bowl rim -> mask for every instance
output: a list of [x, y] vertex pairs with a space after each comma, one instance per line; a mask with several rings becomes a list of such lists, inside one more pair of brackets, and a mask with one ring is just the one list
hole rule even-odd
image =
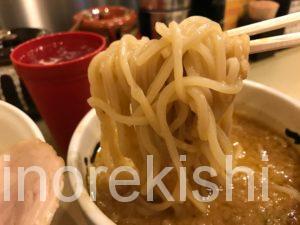
[[[100, 210], [92, 200], [89, 195], [87, 190], [84, 186], [81, 196], [77, 199], [81, 208], [87, 216], [89, 220], [91, 220], [94, 224], [101, 225], [117, 225], [113, 221]], [[80, 142], [80, 138], [83, 132], [89, 125], [94, 117], [96, 113], [94, 109], [91, 109], [82, 119], [79, 123], [72, 136], [69, 146], [67, 156], [67, 165], [73, 167], [78, 168], [76, 164], [80, 160], [77, 153], [78, 152], [76, 149]], [[76, 188], [76, 181], [72, 175], [71, 177], [69, 173], [68, 175], [72, 189], [75, 190]]]
[[[81, 208], [87, 217], [96, 225], [117, 225], [113, 221], [100, 210], [92, 200], [89, 195], [85, 187], [82, 193], [83, 194], [79, 197], [78, 201]], [[91, 109], [83, 118], [78, 125], [74, 132], [70, 142], [67, 158], [67, 162], [68, 166], [73, 166], [77, 168], [77, 163], [79, 160], [77, 152], [80, 151], [77, 147], [79, 144], [80, 138], [85, 129], [87, 128], [94, 117], [96, 113], [94, 109]], [[300, 100], [289, 96], [273, 88], [257, 82], [248, 80], [244, 80], [244, 85], [256, 90], [264, 92], [277, 97], [278, 98], [283, 100], [289, 104], [296, 108], [300, 111]], [[70, 183], [73, 190], [75, 190], [76, 186], [76, 182], [73, 176], [69, 176]]]
[[34, 137], [40, 139], [41, 141], [45, 141], [44, 137], [41, 131], [33, 120], [24, 112], [18, 108], [4, 101], [0, 100], [0, 108], [2, 107], [6, 109], [10, 112], [15, 116], [19, 118], [25, 122], [25, 123], [30, 129]]

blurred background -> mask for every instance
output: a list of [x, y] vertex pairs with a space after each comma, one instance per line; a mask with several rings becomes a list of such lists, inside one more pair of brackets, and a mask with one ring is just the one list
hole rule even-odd
[[[72, 18], [74, 14], [80, 11], [91, 7], [109, 5], [121, 5], [138, 11], [140, 9], [147, 9], [147, 4], [149, 10], [158, 11], [178, 11], [188, 9], [190, 14], [194, 15], [196, 14], [206, 16], [224, 24], [224, 29], [229, 29], [237, 26], [239, 20], [243, 15], [247, 13], [248, 6], [250, 2], [256, 0], [170, 0], [87, 0], [4, 0], [0, 0], [0, 28], [7, 28], [28, 27], [43, 28], [52, 32], [63, 31], [71, 27], [73, 22]], [[298, 11], [300, 6], [299, 0], [273, 0], [278, 3], [279, 3], [280, 7], [276, 16]]]
[[131, 8], [137, 9], [137, 1], [127, 1], [121, 0], [117, 1], [93, 0], [0, 0], [0, 27], [5, 28], [28, 27], [43, 28], [53, 32], [68, 30], [72, 25], [73, 21], [72, 20], [74, 14], [84, 9], [96, 6], [111, 5], [122, 5]]

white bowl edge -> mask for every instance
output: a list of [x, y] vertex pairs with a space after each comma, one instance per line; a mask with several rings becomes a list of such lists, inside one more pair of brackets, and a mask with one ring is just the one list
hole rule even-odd
[[[75, 130], [70, 142], [67, 159], [67, 165], [78, 168], [81, 160], [83, 160], [77, 153], [77, 151], [75, 151], [79, 145], [82, 137], [82, 133], [91, 123], [97, 121], [93, 121], [96, 117], [96, 113], [94, 109], [93, 109], [86, 114], [86, 115], [81, 121]], [[85, 187], [78, 201], [81, 207], [84, 212], [88, 218], [93, 224], [102, 225], [116, 225], [100, 210], [92, 200]], [[73, 176], [69, 176], [70, 182], [74, 191], [76, 188], [76, 181]]]
[[[40, 139], [41, 141], [45, 141], [44, 137], [40, 130], [33, 120], [25, 113], [16, 107], [6, 102], [2, 101], [0, 101], [0, 110], [6, 110], [1, 112], [3, 113], [7, 113], [7, 115], [10, 115], [14, 122], [19, 122], [23, 123], [20, 125], [23, 126], [24, 132], [26, 132], [27, 133], [22, 135], [27, 138], [28, 138], [32, 137]], [[18, 129], [18, 125], [14, 128]], [[8, 118], [3, 118], [6, 119]], [[20, 141], [22, 140], [17, 140]]]

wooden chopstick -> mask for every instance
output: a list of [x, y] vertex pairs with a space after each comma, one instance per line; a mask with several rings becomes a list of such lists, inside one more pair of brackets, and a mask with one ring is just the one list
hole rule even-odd
[[250, 54], [258, 53], [263, 52], [281, 49], [292, 47], [293, 47], [300, 44], [300, 32], [296, 32], [298, 33], [294, 33], [282, 35], [271, 37], [254, 40], [250, 41]]
[[[236, 28], [226, 31], [229, 36], [233, 36], [245, 34], [249, 35], [249, 36], [274, 30], [285, 27], [300, 21], [300, 12], [291, 14], [260, 22]], [[300, 44], [300, 31], [299, 33], [295, 33], [277, 36], [259, 39], [250, 41], [250, 54], [258, 53], [286, 48], [292, 47]]]
[[230, 36], [232, 36], [244, 34], [248, 34], [249, 36], [274, 30], [285, 27], [292, 24], [300, 21], [300, 12], [296, 12], [298, 13], [294, 13], [279, 17], [273, 19], [267, 20], [244, 26], [236, 28], [226, 31], [226, 33]]

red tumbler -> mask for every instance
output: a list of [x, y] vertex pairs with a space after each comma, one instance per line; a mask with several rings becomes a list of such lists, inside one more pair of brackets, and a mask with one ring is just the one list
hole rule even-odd
[[25, 84], [37, 107], [39, 112], [49, 128], [52, 135], [61, 149], [67, 150], [70, 139], [74, 130], [81, 119], [90, 109], [86, 101], [90, 95], [87, 73], [88, 66], [91, 60], [96, 54], [105, 49], [106, 44], [104, 36], [88, 32], [65, 32], [42, 36], [24, 43], [15, 48], [11, 54], [11, 59], [18, 75]]

